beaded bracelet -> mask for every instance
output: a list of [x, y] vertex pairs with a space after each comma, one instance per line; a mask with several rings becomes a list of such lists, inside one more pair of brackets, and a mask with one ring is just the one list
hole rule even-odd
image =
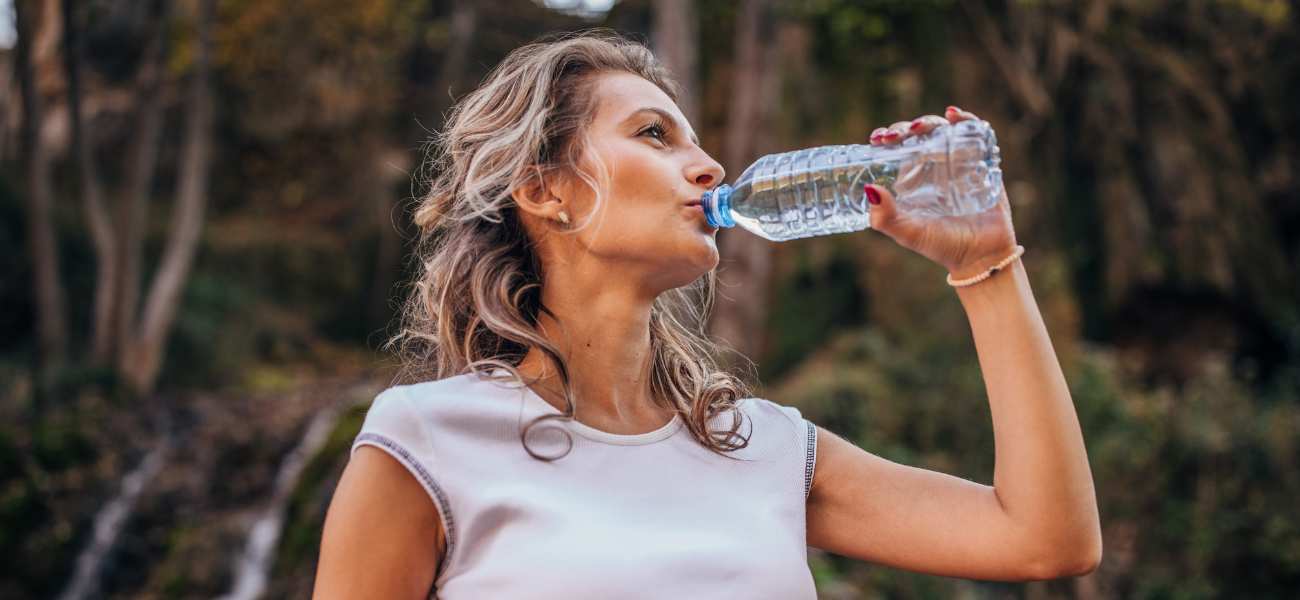
[[990, 277], [997, 272], [1010, 264], [1024, 253], [1025, 249], [1022, 245], [1017, 245], [1015, 251], [1010, 255], [986, 271], [982, 273], [963, 280], [954, 280], [950, 272], [945, 278], [948, 284], [954, 287], [962, 287], [972, 285], [980, 282]]

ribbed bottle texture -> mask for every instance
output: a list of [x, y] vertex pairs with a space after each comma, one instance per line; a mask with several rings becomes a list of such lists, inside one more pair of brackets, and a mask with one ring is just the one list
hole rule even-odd
[[864, 230], [870, 226], [869, 209], [864, 186], [870, 182], [890, 189], [900, 211], [931, 217], [972, 214], [991, 208], [999, 199], [1001, 184], [1000, 156], [994, 132], [986, 121], [972, 120], [939, 126], [924, 136], [913, 136], [893, 146], [851, 145], [824, 146], [763, 156], [746, 169], [732, 187], [724, 184], [704, 194], [703, 207], [710, 224], [716, 227], [740, 226], [764, 238], [775, 241]]

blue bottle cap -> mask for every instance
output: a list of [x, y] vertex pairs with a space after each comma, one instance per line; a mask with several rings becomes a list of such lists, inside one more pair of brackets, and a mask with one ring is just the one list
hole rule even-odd
[[730, 205], [729, 201], [732, 189], [728, 184], [721, 184], [713, 190], [703, 193], [701, 200], [708, 222], [712, 227], [726, 228], [735, 226], [735, 222], [730, 213]]

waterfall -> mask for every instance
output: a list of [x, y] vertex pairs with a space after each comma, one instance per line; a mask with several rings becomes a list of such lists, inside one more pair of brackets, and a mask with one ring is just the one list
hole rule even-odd
[[162, 439], [123, 480], [119, 494], [102, 508], [94, 518], [94, 528], [91, 541], [79, 554], [72, 579], [59, 598], [63, 600], [79, 600], [93, 596], [98, 592], [100, 571], [103, 561], [115, 544], [140, 495], [165, 464], [165, 458], [172, 446], [172, 439], [169, 432]]
[[372, 396], [356, 393], [357, 388], [370, 389], [363, 385], [343, 393], [345, 400], [320, 410], [315, 414], [298, 444], [284, 459], [276, 475], [271, 499], [251, 528], [245, 547], [235, 560], [235, 584], [220, 600], [255, 600], [263, 594], [267, 585], [269, 572], [274, 560], [274, 553], [284, 525], [285, 512], [291, 495], [308, 463], [324, 446], [340, 415], [351, 406], [369, 400]]

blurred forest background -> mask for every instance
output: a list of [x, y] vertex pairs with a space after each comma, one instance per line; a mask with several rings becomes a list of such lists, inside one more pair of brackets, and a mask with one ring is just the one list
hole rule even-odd
[[[0, 598], [308, 597], [324, 512], [370, 399], [389, 382], [395, 362], [377, 349], [392, 330], [413, 231], [408, 217], [424, 143], [447, 109], [510, 50], [547, 33], [604, 25], [648, 43], [686, 84], [682, 106], [708, 150], [735, 176], [764, 153], [825, 144], [863, 143], [874, 127], [959, 105], [991, 121], [999, 133], [1008, 190], [1028, 272], [1078, 407], [1099, 496], [1106, 549], [1100, 569], [1084, 577], [1024, 584], [979, 582], [905, 572], [809, 550], [822, 598], [1284, 598], [1300, 590], [1300, 309], [1296, 264], [1300, 246], [1300, 7], [1295, 0], [893, 0], [625, 0], [604, 5], [522, 0], [0, 0], [0, 556]], [[757, 362], [761, 393], [885, 458], [990, 483], [994, 458], [991, 419], [966, 319], [940, 268], [872, 231], [771, 244], [738, 229], [721, 232], [723, 289], [710, 330]]]

